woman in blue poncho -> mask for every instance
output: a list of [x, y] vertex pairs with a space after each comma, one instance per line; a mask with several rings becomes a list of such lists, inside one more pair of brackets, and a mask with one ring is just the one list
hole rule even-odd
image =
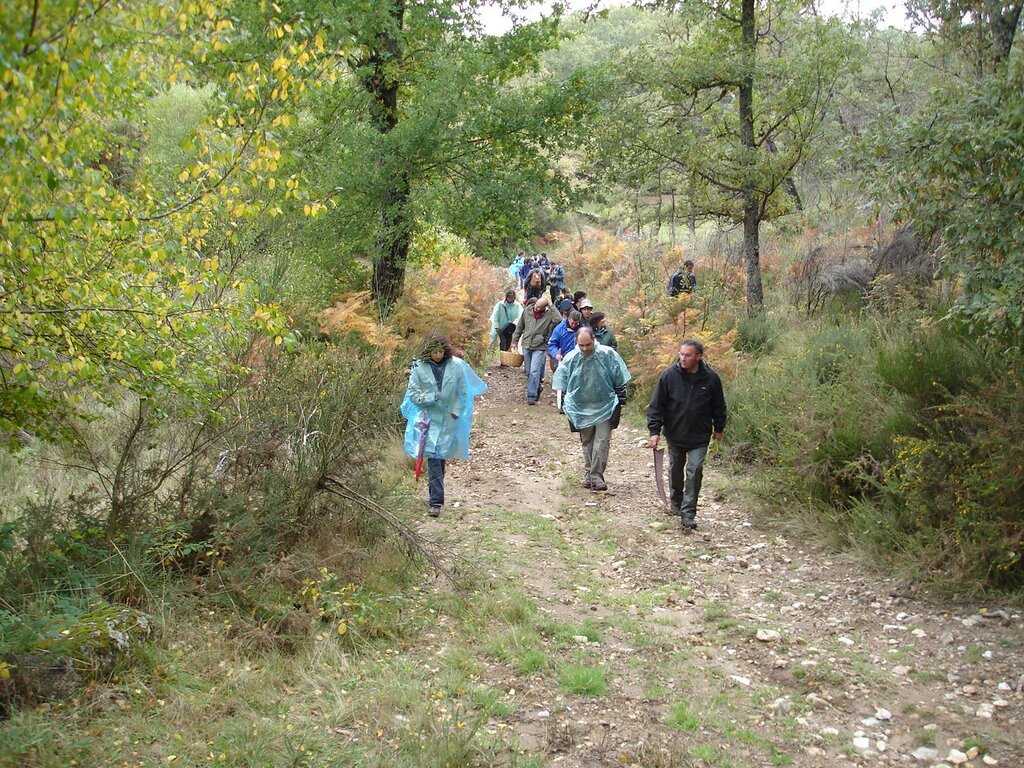
[[404, 445], [407, 453], [417, 460], [417, 479], [422, 461], [426, 461], [428, 470], [430, 515], [437, 518], [444, 503], [444, 480], [446, 459], [468, 459], [470, 430], [472, 425], [474, 399], [488, 388], [466, 362], [454, 355], [449, 339], [439, 334], [429, 334], [426, 339], [422, 355], [412, 364], [408, 387], [401, 406], [402, 415], [407, 419]]

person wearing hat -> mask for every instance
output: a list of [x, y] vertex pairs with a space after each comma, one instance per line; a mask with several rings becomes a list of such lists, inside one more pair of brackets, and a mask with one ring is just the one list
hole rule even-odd
[[587, 291], [578, 290], [573, 293], [572, 297], [574, 308], [578, 310], [581, 301], [587, 298]]
[[605, 314], [601, 312], [594, 312], [591, 317], [591, 327], [594, 333], [595, 340], [600, 344], [617, 350], [617, 341], [612, 331], [605, 326]]
[[583, 298], [579, 304], [579, 310], [582, 317], [581, 321], [581, 325], [588, 327], [592, 326], [593, 305], [588, 298]]

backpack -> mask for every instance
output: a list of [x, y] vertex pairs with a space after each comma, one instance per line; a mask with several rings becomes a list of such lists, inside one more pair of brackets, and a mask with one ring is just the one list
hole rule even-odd
[[670, 276], [667, 287], [667, 292], [670, 297], [677, 297], [683, 290], [683, 285], [684, 277], [681, 270], [678, 270]]

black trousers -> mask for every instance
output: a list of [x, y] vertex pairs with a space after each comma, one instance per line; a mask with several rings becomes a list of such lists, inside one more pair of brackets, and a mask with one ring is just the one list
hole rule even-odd
[[499, 331], [498, 335], [499, 337], [500, 351], [509, 351], [511, 347], [511, 342], [517, 325], [510, 323], [503, 329]]

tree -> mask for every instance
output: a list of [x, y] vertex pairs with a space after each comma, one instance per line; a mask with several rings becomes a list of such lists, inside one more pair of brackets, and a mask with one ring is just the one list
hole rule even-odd
[[687, 2], [673, 5], [673, 14], [665, 18], [656, 42], [635, 51], [620, 90], [628, 94], [609, 112], [616, 123], [630, 119], [628, 132], [619, 131], [618, 158], [634, 162], [637, 157], [657, 158], [683, 180], [693, 179], [691, 198], [696, 217], [724, 218], [743, 225], [747, 308], [758, 312], [763, 304], [758, 233], [762, 222], [799, 204], [792, 178], [797, 167], [812, 153], [837, 82], [852, 58], [853, 39], [839, 22], [800, 16], [800, 8], [777, 4], [759, 7], [754, 0], [732, 0], [721, 3]]
[[[497, 248], [507, 239], [528, 234], [532, 209], [545, 200], [565, 207], [569, 190], [567, 178], [555, 167], [561, 148], [574, 141], [576, 117], [586, 108], [586, 95], [576, 81], [542, 82], [532, 75], [541, 53], [559, 42], [557, 19], [523, 26], [499, 38], [474, 34], [473, 5], [440, 0], [412, 5], [399, 0], [376, 4], [347, 0], [343, 2], [282, 4], [281, 16], [324, 34], [329, 57], [318, 76], [319, 84], [304, 101], [305, 117], [288, 158], [311, 198], [330, 210], [305, 232], [327, 259], [346, 266], [365, 256], [372, 264], [371, 288], [378, 306], [387, 314], [400, 296], [414, 236], [439, 229], [452, 231], [481, 248]], [[238, 17], [252, 29], [264, 23], [257, 3]]]
[[[71, 411], [91, 397], [116, 397], [127, 389], [157, 406], [167, 393], [178, 393], [200, 404], [214, 398], [230, 352], [257, 324], [283, 342], [286, 334], [284, 320], [274, 307], [258, 305], [227, 267], [224, 250], [234, 236], [227, 220], [252, 214], [259, 206], [240, 182], [267, 179], [268, 160], [277, 151], [263, 130], [262, 117], [276, 97], [262, 98], [256, 79], [241, 77], [190, 134], [187, 162], [172, 168], [164, 166], [158, 183], [146, 161], [146, 133], [140, 119], [149, 100], [190, 73], [191, 63], [220, 48], [231, 26], [216, 3], [205, 1], [181, 6], [58, 0], [41, 9], [38, 3], [19, 2], [7, 9], [0, 27], [0, 86], [5, 104], [0, 116], [3, 157], [0, 180], [0, 433], [52, 431], [55, 414]], [[234, 96], [244, 107], [236, 111], [229, 103]]]
[[1009, 60], [1017, 34], [1020, 30], [1024, 5], [1023, 0], [913, 0], [907, 4], [908, 15], [921, 27], [938, 33], [940, 43], [956, 50], [963, 51], [979, 73], [992, 73]]

